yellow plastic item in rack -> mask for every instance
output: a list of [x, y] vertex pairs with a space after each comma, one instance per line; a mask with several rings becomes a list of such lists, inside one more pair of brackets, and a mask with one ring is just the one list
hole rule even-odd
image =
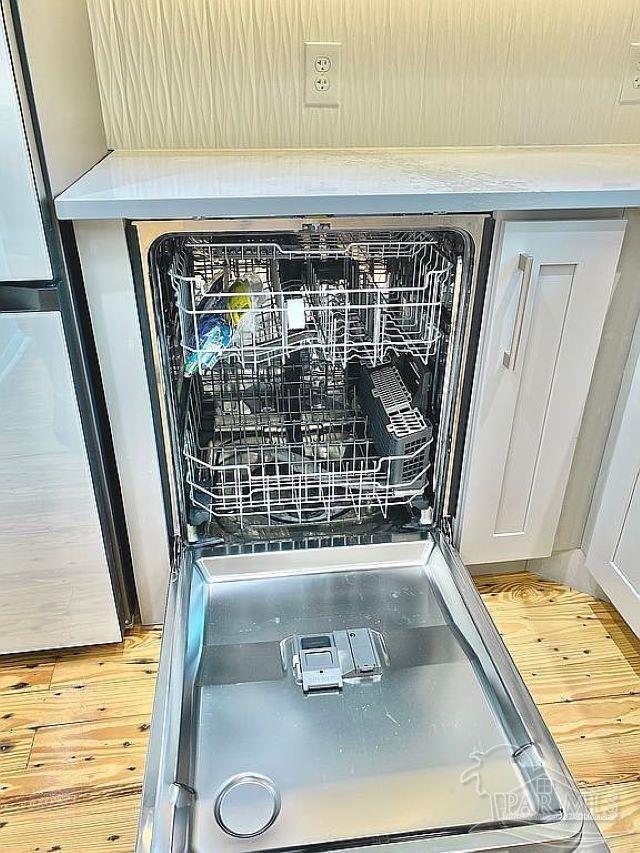
[[254, 274], [250, 274], [243, 278], [239, 278], [233, 283], [229, 289], [226, 301], [226, 305], [229, 312], [230, 320], [233, 326], [237, 326], [245, 314], [252, 309], [254, 302], [254, 295], [261, 292], [262, 288], [262, 284], [260, 278]]

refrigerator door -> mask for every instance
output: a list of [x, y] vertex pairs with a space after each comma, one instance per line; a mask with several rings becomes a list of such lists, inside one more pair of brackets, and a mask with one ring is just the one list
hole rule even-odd
[[448, 542], [437, 534], [427, 540], [217, 556], [188, 550], [170, 590], [146, 772], [137, 851], [215, 850], [230, 853], [303, 848], [344, 850], [380, 846], [424, 851], [577, 850], [588, 838], [591, 851], [605, 850], [574, 784], [468, 576]]
[[[39, 649], [121, 641], [121, 631], [83, 434], [60, 312], [53, 310], [2, 310], [8, 288], [0, 288], [0, 484], [0, 654]], [[37, 301], [38, 289], [20, 287], [24, 301]], [[55, 298], [50, 289], [45, 289], [45, 307]]]
[[34, 175], [34, 169], [29, 150], [9, 41], [9, 31], [5, 17], [7, 13], [0, 3], [0, 188], [0, 281], [53, 280], [53, 274], [42, 219], [39, 196]]

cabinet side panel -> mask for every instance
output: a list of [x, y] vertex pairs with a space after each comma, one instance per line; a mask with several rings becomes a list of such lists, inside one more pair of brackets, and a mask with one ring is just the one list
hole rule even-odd
[[162, 623], [170, 567], [168, 534], [158, 456], [133, 278], [123, 224], [119, 221], [76, 222], [74, 225], [108, 412], [121, 487], [137, 592], [143, 624]]
[[640, 313], [640, 211], [631, 210], [626, 213], [628, 220], [618, 266], [618, 273], [608, 307], [576, 448], [554, 545], [554, 551], [566, 551], [588, 546], [589, 532], [585, 527], [592, 502], [597, 503], [598, 497], [596, 485], [601, 467], [606, 461], [603, 456], [627, 361], [637, 320]]
[[598, 501], [592, 508], [587, 528], [589, 539], [586, 555], [587, 567], [634, 630], [640, 635], [640, 572], [638, 566], [638, 555], [640, 551], [640, 446], [638, 439], [640, 432], [640, 325], [637, 330], [625, 378], [614, 417], [614, 423], [606, 450], [605, 460], [596, 491]]

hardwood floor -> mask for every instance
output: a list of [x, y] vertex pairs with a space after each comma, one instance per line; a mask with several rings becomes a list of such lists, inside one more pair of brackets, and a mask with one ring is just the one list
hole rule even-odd
[[[155, 677], [160, 646], [160, 630], [136, 627], [120, 645], [0, 658], [0, 849], [5, 853], [130, 853], [133, 849]], [[479, 577], [476, 582], [486, 603], [569, 766], [586, 797], [614, 853], [636, 853], [640, 848], [640, 644], [613, 608], [583, 594], [525, 573]]]

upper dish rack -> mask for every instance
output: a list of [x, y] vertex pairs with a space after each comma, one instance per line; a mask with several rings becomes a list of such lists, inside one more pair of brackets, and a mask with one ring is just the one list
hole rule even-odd
[[185, 368], [188, 373], [208, 371], [219, 360], [238, 359], [244, 367], [286, 360], [293, 353], [306, 348], [318, 349], [329, 363], [345, 365], [353, 358], [371, 366], [382, 362], [392, 353], [408, 352], [424, 361], [435, 351], [440, 334], [441, 309], [452, 290], [454, 264], [441, 250], [433, 234], [385, 235], [384, 239], [357, 240], [357, 235], [342, 234], [306, 245], [285, 245], [262, 242], [214, 243], [208, 238], [188, 237], [174, 255], [169, 271], [178, 311]]

